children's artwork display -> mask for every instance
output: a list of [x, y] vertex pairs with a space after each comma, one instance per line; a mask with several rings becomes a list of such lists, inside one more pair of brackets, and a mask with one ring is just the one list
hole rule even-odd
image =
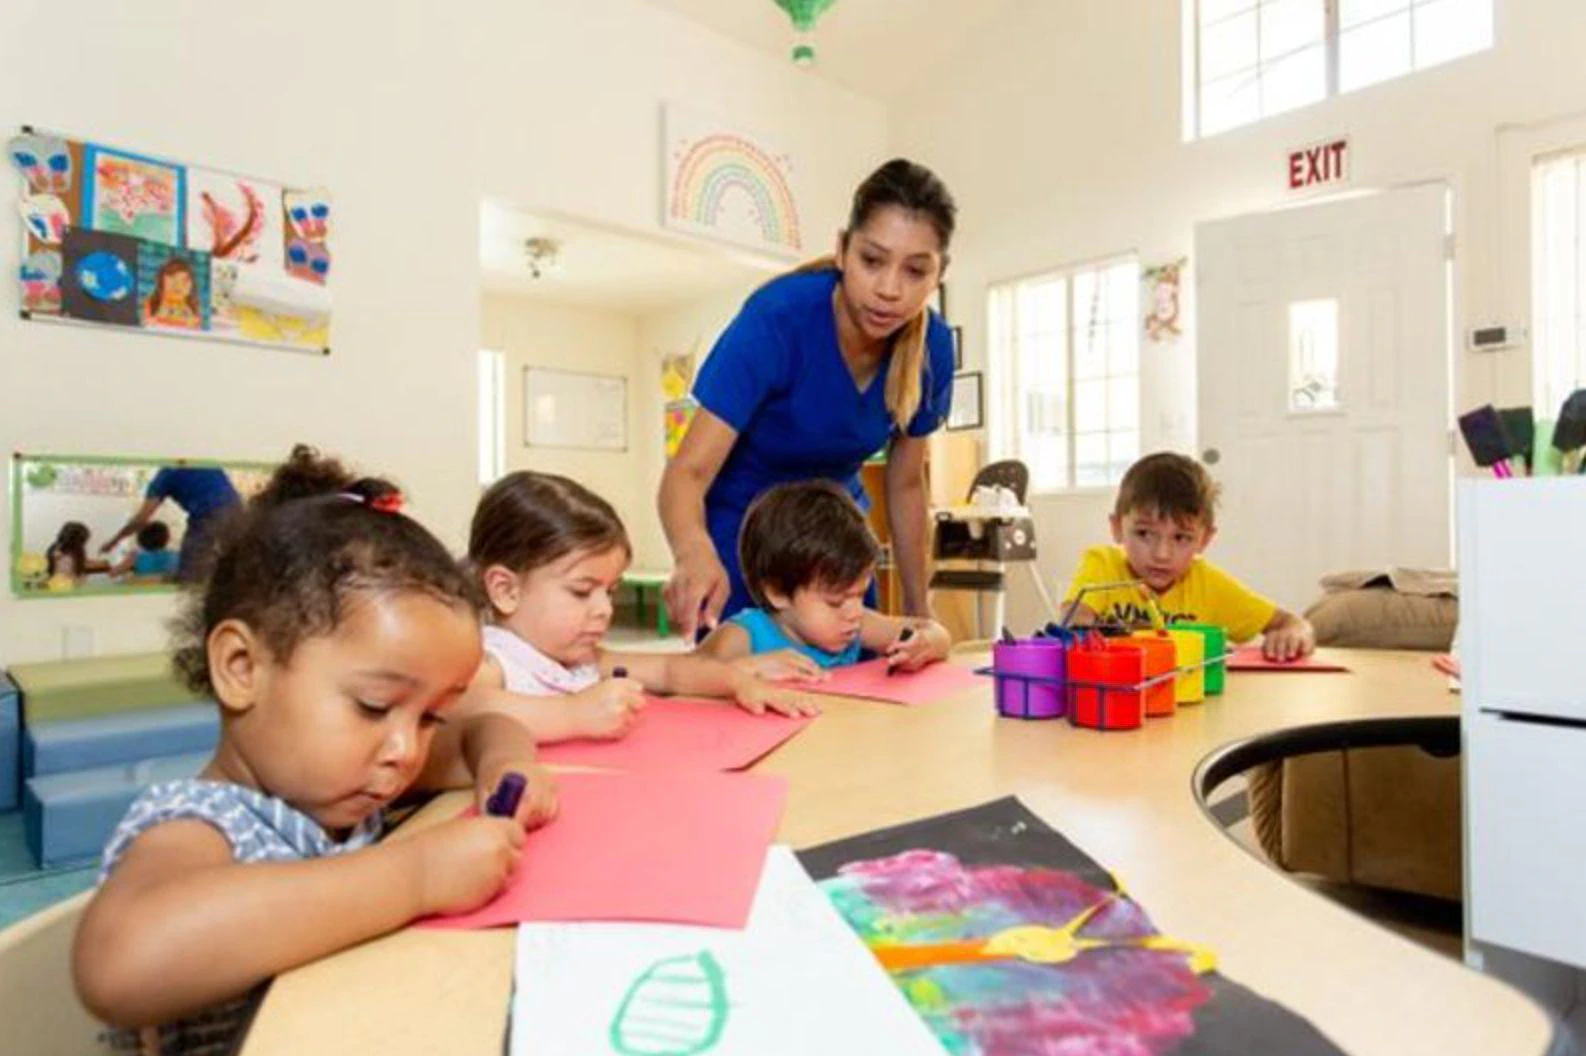
[[291, 188], [278, 183], [185, 164], [26, 128], [6, 142], [6, 157], [21, 178], [17, 205], [23, 226], [19, 305], [25, 319], [126, 327], [179, 336], [225, 340], [326, 352], [329, 344], [332, 200], [323, 188]]
[[797, 201], [797, 170], [790, 155], [769, 145], [762, 137], [732, 124], [670, 103], [665, 110], [663, 143], [664, 189], [663, 224], [668, 227], [784, 256], [796, 256], [803, 248]]
[[800, 851], [798, 859], [949, 1053], [990, 1056], [1046, 1052], [1093, 1056], [1164, 1056], [1195, 1053], [1282, 1053], [1286, 1056], [1340, 1056], [1340, 1051], [1308, 1021], [1218, 974], [1214, 953], [1192, 937], [1165, 936], [1109, 873], [1012, 797], [968, 809]]

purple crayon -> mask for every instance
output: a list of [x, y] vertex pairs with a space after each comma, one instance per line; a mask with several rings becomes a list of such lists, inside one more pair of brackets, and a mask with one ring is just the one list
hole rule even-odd
[[491, 816], [511, 818], [515, 814], [527, 785], [527, 779], [522, 773], [508, 772], [502, 776], [496, 788], [487, 801], [486, 806], [486, 813]]

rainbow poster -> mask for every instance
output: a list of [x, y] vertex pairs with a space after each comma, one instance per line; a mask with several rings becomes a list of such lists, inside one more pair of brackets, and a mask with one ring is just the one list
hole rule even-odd
[[789, 155], [768, 145], [762, 137], [684, 108], [668, 105], [665, 113], [663, 226], [787, 256], [799, 255], [803, 248], [795, 185], [795, 167]]

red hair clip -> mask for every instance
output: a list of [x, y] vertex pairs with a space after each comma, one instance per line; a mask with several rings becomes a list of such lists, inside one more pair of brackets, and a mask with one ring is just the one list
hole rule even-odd
[[372, 509], [385, 513], [401, 513], [404, 503], [403, 495], [398, 491], [392, 491], [368, 499], [367, 503]]

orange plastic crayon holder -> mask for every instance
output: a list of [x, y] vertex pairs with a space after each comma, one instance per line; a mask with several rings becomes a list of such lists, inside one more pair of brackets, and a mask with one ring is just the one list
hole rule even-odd
[[[1151, 632], [1144, 632], [1129, 636], [1124, 642], [1142, 647], [1145, 654], [1145, 668], [1142, 681], [1162, 679], [1162, 676], [1177, 673], [1177, 645], [1171, 636]], [[1144, 709], [1146, 717], [1171, 717], [1176, 709], [1175, 679], [1168, 678], [1155, 683], [1145, 690]]]

